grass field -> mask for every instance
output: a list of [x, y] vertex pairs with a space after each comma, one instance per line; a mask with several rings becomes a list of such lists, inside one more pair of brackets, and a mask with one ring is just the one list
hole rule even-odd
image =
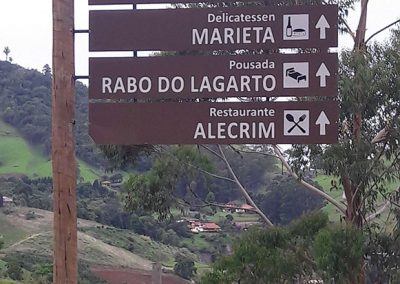
[[19, 284], [23, 282], [13, 281], [15, 280], [4, 279], [0, 279], [0, 284]]
[[[53, 214], [49, 211], [31, 208], [21, 207], [14, 207], [12, 213], [5, 215], [0, 211], [0, 234], [3, 234], [6, 242], [6, 247], [0, 252], [7, 254], [15, 254], [13, 253], [25, 254], [51, 258], [53, 252], [52, 249], [52, 224]], [[79, 259], [95, 265], [102, 265], [124, 267], [134, 268], [147, 270], [151, 269], [151, 261], [120, 247], [106, 243], [101, 240], [105, 238], [97, 238], [83, 232], [78, 232], [78, 243]], [[94, 229], [101, 226], [100, 224], [90, 221], [78, 219], [78, 227], [80, 230], [92, 228]], [[37, 218], [28, 220], [24, 217], [28, 211], [34, 211]], [[113, 239], [113, 236], [108, 237]]]
[[[185, 239], [184, 242], [188, 247], [193, 247], [199, 250], [200, 251], [209, 248], [210, 244], [202, 237], [203, 235], [203, 234], [195, 234], [189, 239]], [[209, 233], [212, 234], [214, 233]]]
[[226, 219], [226, 215], [230, 214], [231, 215], [232, 215], [234, 223], [235, 222], [256, 222], [259, 220], [259, 216], [257, 214], [253, 213], [229, 213], [221, 211], [218, 212], [212, 216], [207, 217], [209, 221], [214, 222], [218, 222], [223, 221]]
[[[341, 187], [339, 187], [340, 183], [338, 179], [328, 175], [320, 175], [316, 177], [315, 176], [314, 181], [317, 182], [324, 190], [324, 191], [336, 200], [340, 202], [343, 201], [342, 197], [343, 191]], [[331, 221], [339, 221], [340, 219], [340, 214], [336, 207], [329, 203], [323, 208], [323, 212], [327, 213]], [[332, 189], [331, 181], [335, 181], [338, 186], [338, 188], [336, 189]]]
[[28, 236], [28, 233], [21, 229], [16, 226], [9, 221], [4, 214], [0, 213], [0, 238], [1, 236], [4, 242], [4, 247], [6, 248], [12, 244], [25, 238]]
[[[40, 150], [33, 147], [26, 142], [18, 133], [15, 129], [0, 120], [0, 174], [24, 174], [31, 178], [48, 177], [52, 175], [51, 160], [40, 153]], [[79, 165], [79, 172], [84, 181], [92, 182], [100, 177], [102, 175], [87, 164], [81, 161], [78, 161]]]

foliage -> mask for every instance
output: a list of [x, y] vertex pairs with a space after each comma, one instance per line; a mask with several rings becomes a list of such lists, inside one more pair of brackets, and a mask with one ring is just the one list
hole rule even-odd
[[[23, 270], [29, 271], [31, 275], [35, 282], [33, 283], [48, 284], [52, 283], [52, 271], [53, 267], [51, 257], [41, 256], [23, 253], [14, 253], [12, 254], [7, 254], [4, 260], [7, 262], [7, 267], [12, 267], [11, 272], [13, 277], [7, 272], [8, 276], [12, 279], [17, 280], [22, 280], [24, 275], [23, 274]], [[105, 282], [98, 278], [90, 271], [90, 267], [86, 262], [79, 260], [78, 263], [78, 283], [87, 284], [97, 283], [100, 284], [104, 284]], [[28, 283], [32, 283], [31, 278]]]
[[191, 181], [201, 177], [199, 173], [193, 169], [193, 166], [208, 170], [212, 168], [205, 156], [195, 152], [189, 147], [178, 147], [172, 149], [171, 154], [165, 156], [161, 159], [157, 159], [154, 163], [150, 171], [142, 174], [132, 174], [125, 185], [126, 192], [125, 201], [125, 208], [129, 210], [136, 210], [141, 209], [148, 212], [156, 212], [161, 220], [171, 216], [171, 207], [183, 208], [178, 203], [177, 197], [175, 191], [179, 182], [186, 182], [186, 187], [180, 192], [180, 196], [193, 195], [193, 191]]
[[[48, 210], [50, 210], [52, 206], [52, 202], [50, 194], [52, 190], [52, 178], [40, 178], [33, 180], [26, 178], [16, 179], [0, 180], [1, 190], [6, 194], [13, 197], [14, 202], [18, 205], [26, 206]], [[27, 216], [28, 218], [34, 216]]]
[[121, 169], [125, 169], [132, 165], [135, 165], [136, 163], [156, 150], [156, 147], [153, 145], [122, 145], [118, 146], [114, 145], [100, 145], [99, 147], [105, 157], [111, 162], [110, 169], [120, 168]]
[[175, 259], [176, 263], [174, 267], [174, 272], [178, 275], [185, 279], [190, 279], [196, 274], [197, 270], [194, 264], [194, 261], [186, 256], [181, 254], [176, 254]]
[[[389, 283], [399, 283], [400, 279], [400, 231], [398, 226], [391, 233], [375, 231], [369, 234], [370, 239], [367, 244], [368, 268], [371, 277], [375, 283], [383, 283], [386, 281], [392, 281]], [[397, 216], [400, 212], [395, 211]]]
[[234, 219], [232, 215], [231, 214], [227, 214], [226, 216], [226, 220], [230, 222], [232, 222]]
[[53, 265], [49, 263], [39, 263], [33, 266], [32, 276], [35, 281], [42, 284], [48, 284], [52, 283], [53, 277]]
[[42, 69], [43, 76], [44, 75], [50, 77], [52, 76], [51, 69], [51, 67], [47, 64], [45, 64]]
[[[352, 51], [343, 51], [341, 55], [339, 88], [340, 100], [340, 122], [339, 144], [324, 146], [297, 145], [291, 152], [294, 169], [299, 170], [308, 167], [308, 161], [319, 160], [322, 168], [328, 173], [340, 178], [341, 186], [345, 193], [348, 202], [347, 219], [357, 226], [362, 227], [365, 216], [376, 209], [379, 201], [378, 196], [384, 196], [388, 195], [387, 184], [398, 178], [400, 172], [399, 147], [400, 132], [399, 121], [400, 98], [399, 94], [400, 84], [399, 72], [400, 68], [400, 30], [394, 30], [390, 41], [384, 44], [374, 44]], [[375, 137], [380, 137], [377, 141], [372, 143]]]
[[9, 47], [7, 45], [5, 48], [4, 46], [3, 52], [6, 56], [6, 61], [10, 60], [9, 59], [9, 55], [11, 51]]
[[359, 230], [351, 226], [330, 226], [329, 228], [325, 228], [316, 235], [314, 247], [315, 253], [315, 260], [317, 264], [317, 268], [326, 281], [333, 278], [340, 283], [353, 283], [358, 276], [361, 270], [362, 260], [365, 253], [364, 237], [362, 231]]
[[317, 233], [329, 223], [326, 215], [318, 213], [314, 213], [299, 220], [293, 223], [288, 227], [276, 227], [268, 230], [259, 228], [250, 230], [234, 242], [233, 255], [222, 257], [214, 264], [213, 271], [202, 278], [202, 283], [235, 283], [240, 281], [240, 283], [282, 283], [286, 281], [291, 281], [299, 276], [306, 277], [311, 276], [315, 266], [310, 257], [313, 241]]
[[[321, 277], [328, 282], [335, 278], [336, 283], [355, 283], [364, 267], [365, 262], [368, 281], [376, 281], [373, 283], [385, 283], [385, 281], [397, 281], [399, 277], [400, 242], [398, 232], [391, 236], [384, 234], [375, 235], [374, 240], [367, 239], [371, 235], [350, 225], [329, 223], [327, 215], [316, 212], [296, 220], [287, 226], [268, 229], [252, 229], [235, 241], [233, 249], [233, 255], [219, 258], [213, 266], [213, 270], [202, 278], [202, 283], [252, 283], [283, 283], [297, 279], [304, 281]], [[366, 254], [368, 259], [363, 261]]]
[[[174, 218], [163, 221], [159, 221], [154, 215], [145, 213], [142, 209], [130, 212], [124, 211], [123, 205], [120, 200], [120, 196], [118, 191], [110, 189], [101, 185], [100, 181], [96, 180], [92, 183], [77, 184], [77, 209], [78, 217], [99, 222], [100, 223], [122, 229], [128, 229], [138, 234], [144, 235], [164, 244], [182, 247], [186, 246], [195, 252], [196, 248], [186, 242], [192, 236], [189, 231], [185, 222], [177, 222]], [[0, 180], [0, 192], [12, 197], [17, 205], [21, 205], [48, 210], [52, 210], [52, 180], [48, 178], [31, 180], [27, 178], [17, 179], [11, 178], [7, 180]], [[0, 222], [0, 232], [3, 228], [7, 246], [16, 241], [26, 237], [24, 232], [16, 229], [13, 225], [6, 222]], [[214, 244], [207, 243], [207, 251], [214, 251]], [[129, 249], [128, 241], [125, 240], [122, 248]], [[29, 212], [25, 217], [30, 218], [35, 216]], [[113, 177], [118, 180], [119, 176]], [[104, 230], [100, 237], [104, 235]]]
[[[44, 74], [34, 70], [28, 70], [8, 62], [0, 62], [0, 112], [4, 121], [17, 128], [20, 134], [30, 143], [40, 147], [44, 154], [48, 155], [50, 153], [51, 123], [51, 70], [49, 66], [44, 66]], [[82, 84], [77, 81], [76, 88], [76, 120], [75, 127], [76, 149], [77, 156], [91, 165], [100, 166], [105, 166], [108, 164], [101, 158], [99, 151], [95, 148], [93, 143], [88, 135], [87, 111], [88, 107], [87, 88]]]
[[214, 264], [213, 271], [204, 276], [201, 283], [231, 283], [239, 281], [245, 283], [281, 283], [295, 279], [315, 279], [315, 272], [328, 281], [333, 278], [339, 283], [353, 283], [361, 269], [360, 260], [366, 252], [365, 239], [362, 232], [351, 226], [345, 225], [336, 225], [328, 224], [328, 219], [326, 215], [318, 213], [314, 213], [297, 220], [286, 227], [279, 227], [267, 230], [263, 229], [251, 230], [234, 243], [234, 255], [222, 257]]
[[164, 264], [169, 264], [174, 262], [174, 255], [178, 253], [189, 256], [194, 259], [196, 256], [184, 248], [179, 248], [157, 242], [145, 236], [137, 234], [131, 231], [118, 229], [105, 226], [105, 227], [88, 228], [80, 228], [81, 231], [102, 241], [113, 246], [122, 248], [142, 257], [155, 262], [158, 261]]
[[32, 220], [37, 218], [37, 217], [34, 211], [30, 211], [25, 214], [25, 219], [28, 220]]
[[[161, 219], [169, 217], [172, 208], [183, 210], [188, 207], [193, 208], [203, 207], [209, 203], [218, 203], [223, 204], [241, 197], [241, 193], [237, 189], [237, 185], [226, 179], [212, 179], [210, 175], [230, 177], [224, 163], [219, 158], [209, 152], [193, 146], [178, 146], [176, 147], [164, 147], [159, 155], [153, 155], [152, 167], [147, 171], [131, 175], [125, 186], [126, 191], [125, 204], [126, 209], [133, 210], [141, 209], [150, 212], [156, 212]], [[254, 192], [260, 191], [270, 180], [270, 175], [267, 174], [268, 170], [274, 170], [275, 166], [272, 159], [261, 157], [257, 155], [239, 155], [233, 151], [226, 151], [226, 155], [238, 176], [249, 191]], [[211, 206], [212, 211], [216, 210], [215, 206]], [[216, 151], [213, 147], [210, 151]]]
[[[352, 51], [346, 50], [341, 53], [339, 88], [340, 115], [339, 120], [339, 143], [335, 145], [297, 145], [290, 151], [293, 169], [298, 173], [307, 169], [310, 165], [322, 168], [325, 172], [334, 176], [338, 183], [332, 181], [332, 188], [344, 191], [346, 206], [344, 220], [356, 228], [351, 228], [322, 232], [318, 240], [319, 248], [316, 252], [319, 267], [325, 269], [323, 275], [327, 278], [334, 276], [343, 282], [361, 283], [365, 275], [364, 270], [359, 268], [365, 265], [364, 258], [369, 264], [368, 268], [372, 271], [377, 282], [383, 282], [391, 278], [396, 282], [399, 276], [392, 272], [398, 270], [399, 262], [397, 242], [393, 236], [397, 233], [392, 227], [380, 228], [378, 224], [373, 224], [376, 213], [381, 213], [387, 207], [394, 214], [399, 203], [394, 198], [399, 192], [390, 192], [390, 185], [400, 177], [400, 112], [400, 29], [393, 30], [391, 39], [383, 44], [365, 44], [362, 24], [357, 32], [357, 37], [362, 36]], [[353, 241], [352, 250], [343, 250], [349, 241]], [[347, 230], [355, 232], [350, 236], [346, 234]]]
[[18, 261], [12, 261], [7, 263], [7, 267], [6, 274], [7, 276], [14, 280], [21, 280], [23, 279], [23, 275], [22, 264], [17, 262]]
[[324, 205], [324, 200], [319, 196], [311, 192], [299, 183], [298, 181], [291, 177], [279, 175], [275, 177], [267, 187], [267, 192], [253, 195], [253, 198], [258, 207], [267, 215], [274, 224], [280, 224], [285, 225], [304, 214], [323, 207]]

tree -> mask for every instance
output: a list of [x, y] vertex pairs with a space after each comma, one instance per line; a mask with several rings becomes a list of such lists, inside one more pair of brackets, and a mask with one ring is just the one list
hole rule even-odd
[[354, 271], [361, 271], [361, 264], [360, 260], [365, 253], [365, 242], [363, 232], [352, 226], [341, 225], [339, 226], [331, 226], [320, 231], [315, 238], [314, 248], [315, 254], [315, 258], [317, 269], [322, 277], [327, 281], [334, 279], [339, 283], [355, 283], [357, 280], [358, 274], [354, 274]]
[[49, 263], [43, 263], [39, 264], [38, 264], [33, 267], [33, 271], [32, 275], [35, 280], [39, 282], [37, 283], [44, 283], [42, 284], [52, 283], [53, 265]]
[[51, 69], [49, 65], [47, 64], [45, 64], [42, 69], [42, 73], [46, 76], [51, 76]]
[[6, 61], [10, 60], [9, 59], [9, 55], [11, 51], [9, 47], [7, 46], [6, 46], [3, 51], [3, 52], [6, 56]]
[[8, 262], [6, 266], [7, 267], [6, 274], [9, 277], [14, 280], [22, 280], [23, 278], [23, 272], [21, 263], [13, 260], [9, 262]]
[[175, 261], [176, 263], [174, 266], [174, 272], [181, 277], [189, 280], [190, 279], [197, 273], [197, 270], [194, 264], [194, 261], [186, 256], [178, 253], [175, 257]]
[[362, 232], [351, 226], [341, 224], [335, 225], [329, 224], [327, 215], [319, 213], [313, 213], [297, 220], [285, 227], [276, 227], [268, 230], [261, 228], [250, 230], [239, 239], [234, 242], [233, 254], [219, 259], [213, 266], [213, 270], [202, 278], [202, 284], [220, 283], [282, 283], [291, 282], [296, 279], [301, 283], [308, 283], [309, 280], [318, 279], [318, 275], [328, 282], [333, 278], [339, 283], [353, 283], [348, 279], [353, 279], [358, 276], [352, 273], [355, 266], [360, 265], [359, 259], [364, 253], [364, 241]]
[[[400, 150], [398, 141], [400, 137], [399, 119], [400, 99], [399, 93], [400, 47], [399, 29], [394, 31], [390, 40], [384, 44], [371, 43], [372, 36], [366, 40], [365, 36], [368, 1], [362, 0], [360, 18], [355, 34], [347, 25], [346, 30], [354, 39], [354, 50], [342, 52], [340, 67], [339, 98], [341, 110], [339, 121], [340, 128], [338, 145], [319, 146], [297, 145], [291, 151], [292, 166], [299, 173], [318, 151], [324, 161], [323, 168], [331, 174], [338, 178], [339, 182], [336, 187], [342, 189], [346, 200], [345, 207], [335, 204], [343, 213], [343, 219], [361, 232], [365, 230], [369, 235], [365, 242], [371, 242], [371, 233], [377, 227], [369, 225], [378, 214], [390, 208], [390, 204], [396, 205], [393, 198], [397, 194], [389, 191], [387, 185], [390, 181], [398, 180], [400, 172]], [[360, 265], [356, 265], [349, 275], [358, 275], [357, 279], [352, 278], [352, 283], [364, 283], [365, 278], [364, 259], [360, 257]], [[387, 29], [390, 25], [381, 30]]]

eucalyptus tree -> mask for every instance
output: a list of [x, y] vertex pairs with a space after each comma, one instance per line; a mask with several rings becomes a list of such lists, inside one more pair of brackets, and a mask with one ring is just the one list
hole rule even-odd
[[9, 55], [11, 51], [9, 47], [7, 46], [5, 47], [4, 48], [3, 52], [6, 56], [6, 61], [10, 60], [9, 59]]

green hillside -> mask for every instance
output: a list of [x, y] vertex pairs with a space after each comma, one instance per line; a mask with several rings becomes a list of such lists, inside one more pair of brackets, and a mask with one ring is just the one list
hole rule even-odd
[[[173, 267], [174, 261], [174, 255], [179, 252], [196, 259], [197, 257], [186, 249], [179, 248], [163, 244], [152, 240], [148, 237], [136, 234], [129, 230], [118, 229], [91, 221], [78, 219], [78, 227], [79, 233], [78, 237], [80, 258], [91, 264], [136, 268], [148, 270], [151, 269], [151, 261], [160, 261]], [[0, 234], [5, 242], [5, 248], [2, 252], [8, 254], [29, 254], [37, 256], [48, 257], [52, 257], [52, 212], [39, 209], [23, 207], [14, 207], [11, 213], [5, 214], [0, 211]], [[34, 212], [35, 218], [27, 219], [26, 214]]]
[[[48, 177], [52, 175], [51, 168], [51, 161], [46, 157], [37, 149], [25, 141], [14, 128], [0, 120], [0, 174], [24, 174], [31, 178]], [[82, 161], [79, 161], [79, 172], [81, 177], [86, 181], [92, 182], [93, 181], [101, 176], [99, 172]]]
[[[337, 185], [340, 185], [339, 179], [329, 175], [320, 175], [312, 179], [316, 182], [323, 188], [325, 192], [326, 192], [336, 200], [340, 202], [344, 202], [342, 197], [343, 191], [341, 187], [333, 189], [331, 183], [335, 180]], [[340, 214], [336, 207], [329, 203], [322, 210], [327, 213], [331, 221], [339, 221], [340, 217]], [[397, 189], [400, 185], [400, 180], [386, 184], [387, 192], [391, 192]], [[387, 221], [390, 223], [392, 222], [393, 216], [388, 221], [388, 213], [384, 212], [379, 218], [382, 223]], [[380, 200], [383, 205], [382, 196], [378, 196], [378, 201]]]
[[[52, 246], [53, 239], [52, 228], [53, 213], [49, 211], [24, 207], [12, 207], [12, 208], [0, 210], [0, 235], [5, 241], [5, 248], [0, 251], [0, 283], [19, 283], [4, 278], [7, 265], [16, 261], [23, 267], [24, 273], [24, 280], [20, 283], [49, 283], [33, 281], [32, 277], [37, 268], [46, 265], [51, 266], [53, 253]], [[146, 271], [151, 270], [151, 261], [127, 250], [123, 248], [105, 243], [101, 240], [79, 231], [78, 236], [78, 248], [80, 277], [85, 277], [88, 281], [81, 283], [103, 283], [92, 275], [90, 271], [90, 267], [121, 267]], [[78, 227], [80, 231], [84, 228], [98, 227], [102, 225], [94, 222], [78, 219]], [[28, 214], [35, 217], [27, 218]], [[81, 275], [83, 269], [87, 270]]]
[[[40, 72], [36, 70], [26, 69], [18, 65], [0, 60], [0, 121], [0, 137], [2, 141], [0, 147], [2, 151], [0, 163], [1, 168], [0, 173], [23, 173], [31, 177], [38, 176], [48, 176], [51, 171], [50, 162], [46, 159], [50, 156], [51, 148], [51, 118], [52, 108], [51, 103], [52, 85], [52, 77], [50, 72]], [[88, 134], [88, 104], [87, 87], [81, 83], [77, 81], [75, 92], [76, 101], [74, 134], [76, 143], [76, 156], [87, 164], [80, 164], [82, 174], [86, 180], [93, 180], [97, 174], [87, 165], [97, 168], [106, 167], [107, 163], [91, 139]], [[25, 143], [16, 138], [23, 137]], [[3, 122], [8, 123], [6, 127]]]

